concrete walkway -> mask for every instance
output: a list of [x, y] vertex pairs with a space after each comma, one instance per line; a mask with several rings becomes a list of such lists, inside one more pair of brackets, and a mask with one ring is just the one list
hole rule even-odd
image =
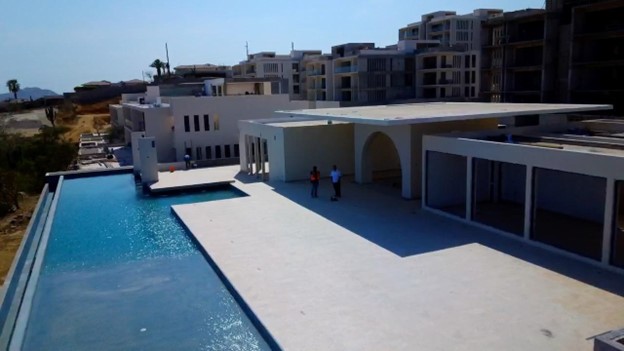
[[418, 203], [402, 200], [399, 190], [387, 186], [343, 184], [344, 198], [337, 202], [329, 202], [330, 183], [323, 179], [319, 199], [310, 199], [308, 183], [261, 183], [248, 176], [235, 175], [237, 167], [223, 167], [216, 172], [232, 172], [236, 186], [251, 196], [241, 198], [177, 206], [173, 208], [284, 350], [592, 350], [592, 341], [586, 338], [624, 325], [624, 277], [522, 242], [421, 211]]

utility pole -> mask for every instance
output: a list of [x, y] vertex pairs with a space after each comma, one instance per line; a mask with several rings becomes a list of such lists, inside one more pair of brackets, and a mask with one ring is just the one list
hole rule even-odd
[[247, 40], [245, 45], [246, 53], [246, 58], [249, 59], [249, 48]]
[[168, 45], [169, 44], [165, 43], [166, 55], [167, 62], [166, 65], [167, 73], [170, 77], [171, 74], [170, 71], [170, 65], [168, 49]]

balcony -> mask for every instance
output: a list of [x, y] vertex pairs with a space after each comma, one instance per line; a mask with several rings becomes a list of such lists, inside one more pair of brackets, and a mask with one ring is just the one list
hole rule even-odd
[[438, 82], [439, 85], [448, 85], [453, 84], [453, 80], [447, 79], [439, 79]]
[[326, 73], [321, 70], [309, 70], [307, 71], [306, 71], [308, 76], [316, 76], [323, 75]]
[[337, 67], [335, 68], [334, 73], [338, 74], [343, 73], [348, 73], [357, 72], [357, 66], [355, 65], [351, 65], [353, 66], [349, 66]]

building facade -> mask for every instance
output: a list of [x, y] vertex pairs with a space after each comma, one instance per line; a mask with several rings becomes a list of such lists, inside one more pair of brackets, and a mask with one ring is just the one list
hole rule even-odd
[[300, 71], [301, 73], [300, 63], [302, 59], [309, 55], [321, 55], [321, 50], [292, 50], [288, 55], [279, 55], [274, 52], [261, 52], [248, 55], [247, 60], [241, 62], [233, 67], [233, 78], [280, 78], [288, 80], [288, 89], [291, 99], [295, 100], [300, 98], [302, 89]]
[[[133, 135], [139, 133], [143, 136], [155, 138], [158, 162], [163, 163], [181, 162], [187, 154], [194, 161], [201, 165], [228, 163], [236, 163], [240, 153], [238, 142], [238, 121], [272, 117], [277, 110], [306, 109], [312, 107], [308, 101], [298, 100], [290, 100], [288, 94], [272, 93], [271, 86], [272, 82], [265, 82], [258, 86], [259, 82], [228, 82], [223, 79], [205, 81], [206, 89], [216, 92], [209, 96], [161, 96], [159, 86], [149, 86], [146, 94], [135, 94], [123, 96], [121, 103], [110, 107], [112, 120], [117, 125], [123, 125], [126, 143], [131, 143], [136, 139]], [[243, 94], [249, 91], [256, 91], [256, 94]]]
[[481, 73], [482, 77], [481, 92], [483, 99], [492, 102], [539, 102], [543, 101], [541, 85], [544, 55], [544, 33], [545, 11], [540, 9], [528, 9], [519, 11], [509, 12], [491, 18], [483, 24], [482, 55]]

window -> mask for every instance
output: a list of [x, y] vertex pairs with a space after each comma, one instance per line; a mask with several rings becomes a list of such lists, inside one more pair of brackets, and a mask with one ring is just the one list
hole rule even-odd
[[203, 116], [204, 128], [205, 131], [209, 131], [210, 129], [209, 119], [209, 115], [208, 114], [204, 114]]
[[194, 131], [200, 131], [199, 116], [200, 115], [194, 115]]
[[224, 148], [225, 158], [230, 158], [231, 156], [231, 152], [230, 145], [225, 145]]
[[190, 116], [186, 115], [184, 117], [184, 128], [185, 132], [190, 132], [190, 126], [189, 117]]
[[222, 146], [219, 145], [215, 146], [215, 157], [216, 159], [220, 159], [221, 157], [221, 147]]
[[216, 113], [213, 117], [214, 128], [215, 132], [217, 130], [219, 130], [219, 115], [217, 114]]
[[472, 67], [477, 67], [476, 62], [476, 55], [471, 55], [472, 57]]
[[239, 149], [239, 144], [234, 144], [234, 157], [238, 157], [240, 156]]
[[211, 160], [212, 158], [212, 150], [211, 146], [206, 146], [205, 150], [206, 152], [206, 158], [207, 160]]
[[471, 83], [474, 84], [476, 83], [476, 71], [472, 71], [471, 74]]
[[200, 147], [196, 147], [196, 159], [198, 160], [202, 160], [202, 148]]
[[476, 97], [475, 91], [475, 87], [473, 87], [475, 86], [471, 87], [471, 95], [472, 97]]

